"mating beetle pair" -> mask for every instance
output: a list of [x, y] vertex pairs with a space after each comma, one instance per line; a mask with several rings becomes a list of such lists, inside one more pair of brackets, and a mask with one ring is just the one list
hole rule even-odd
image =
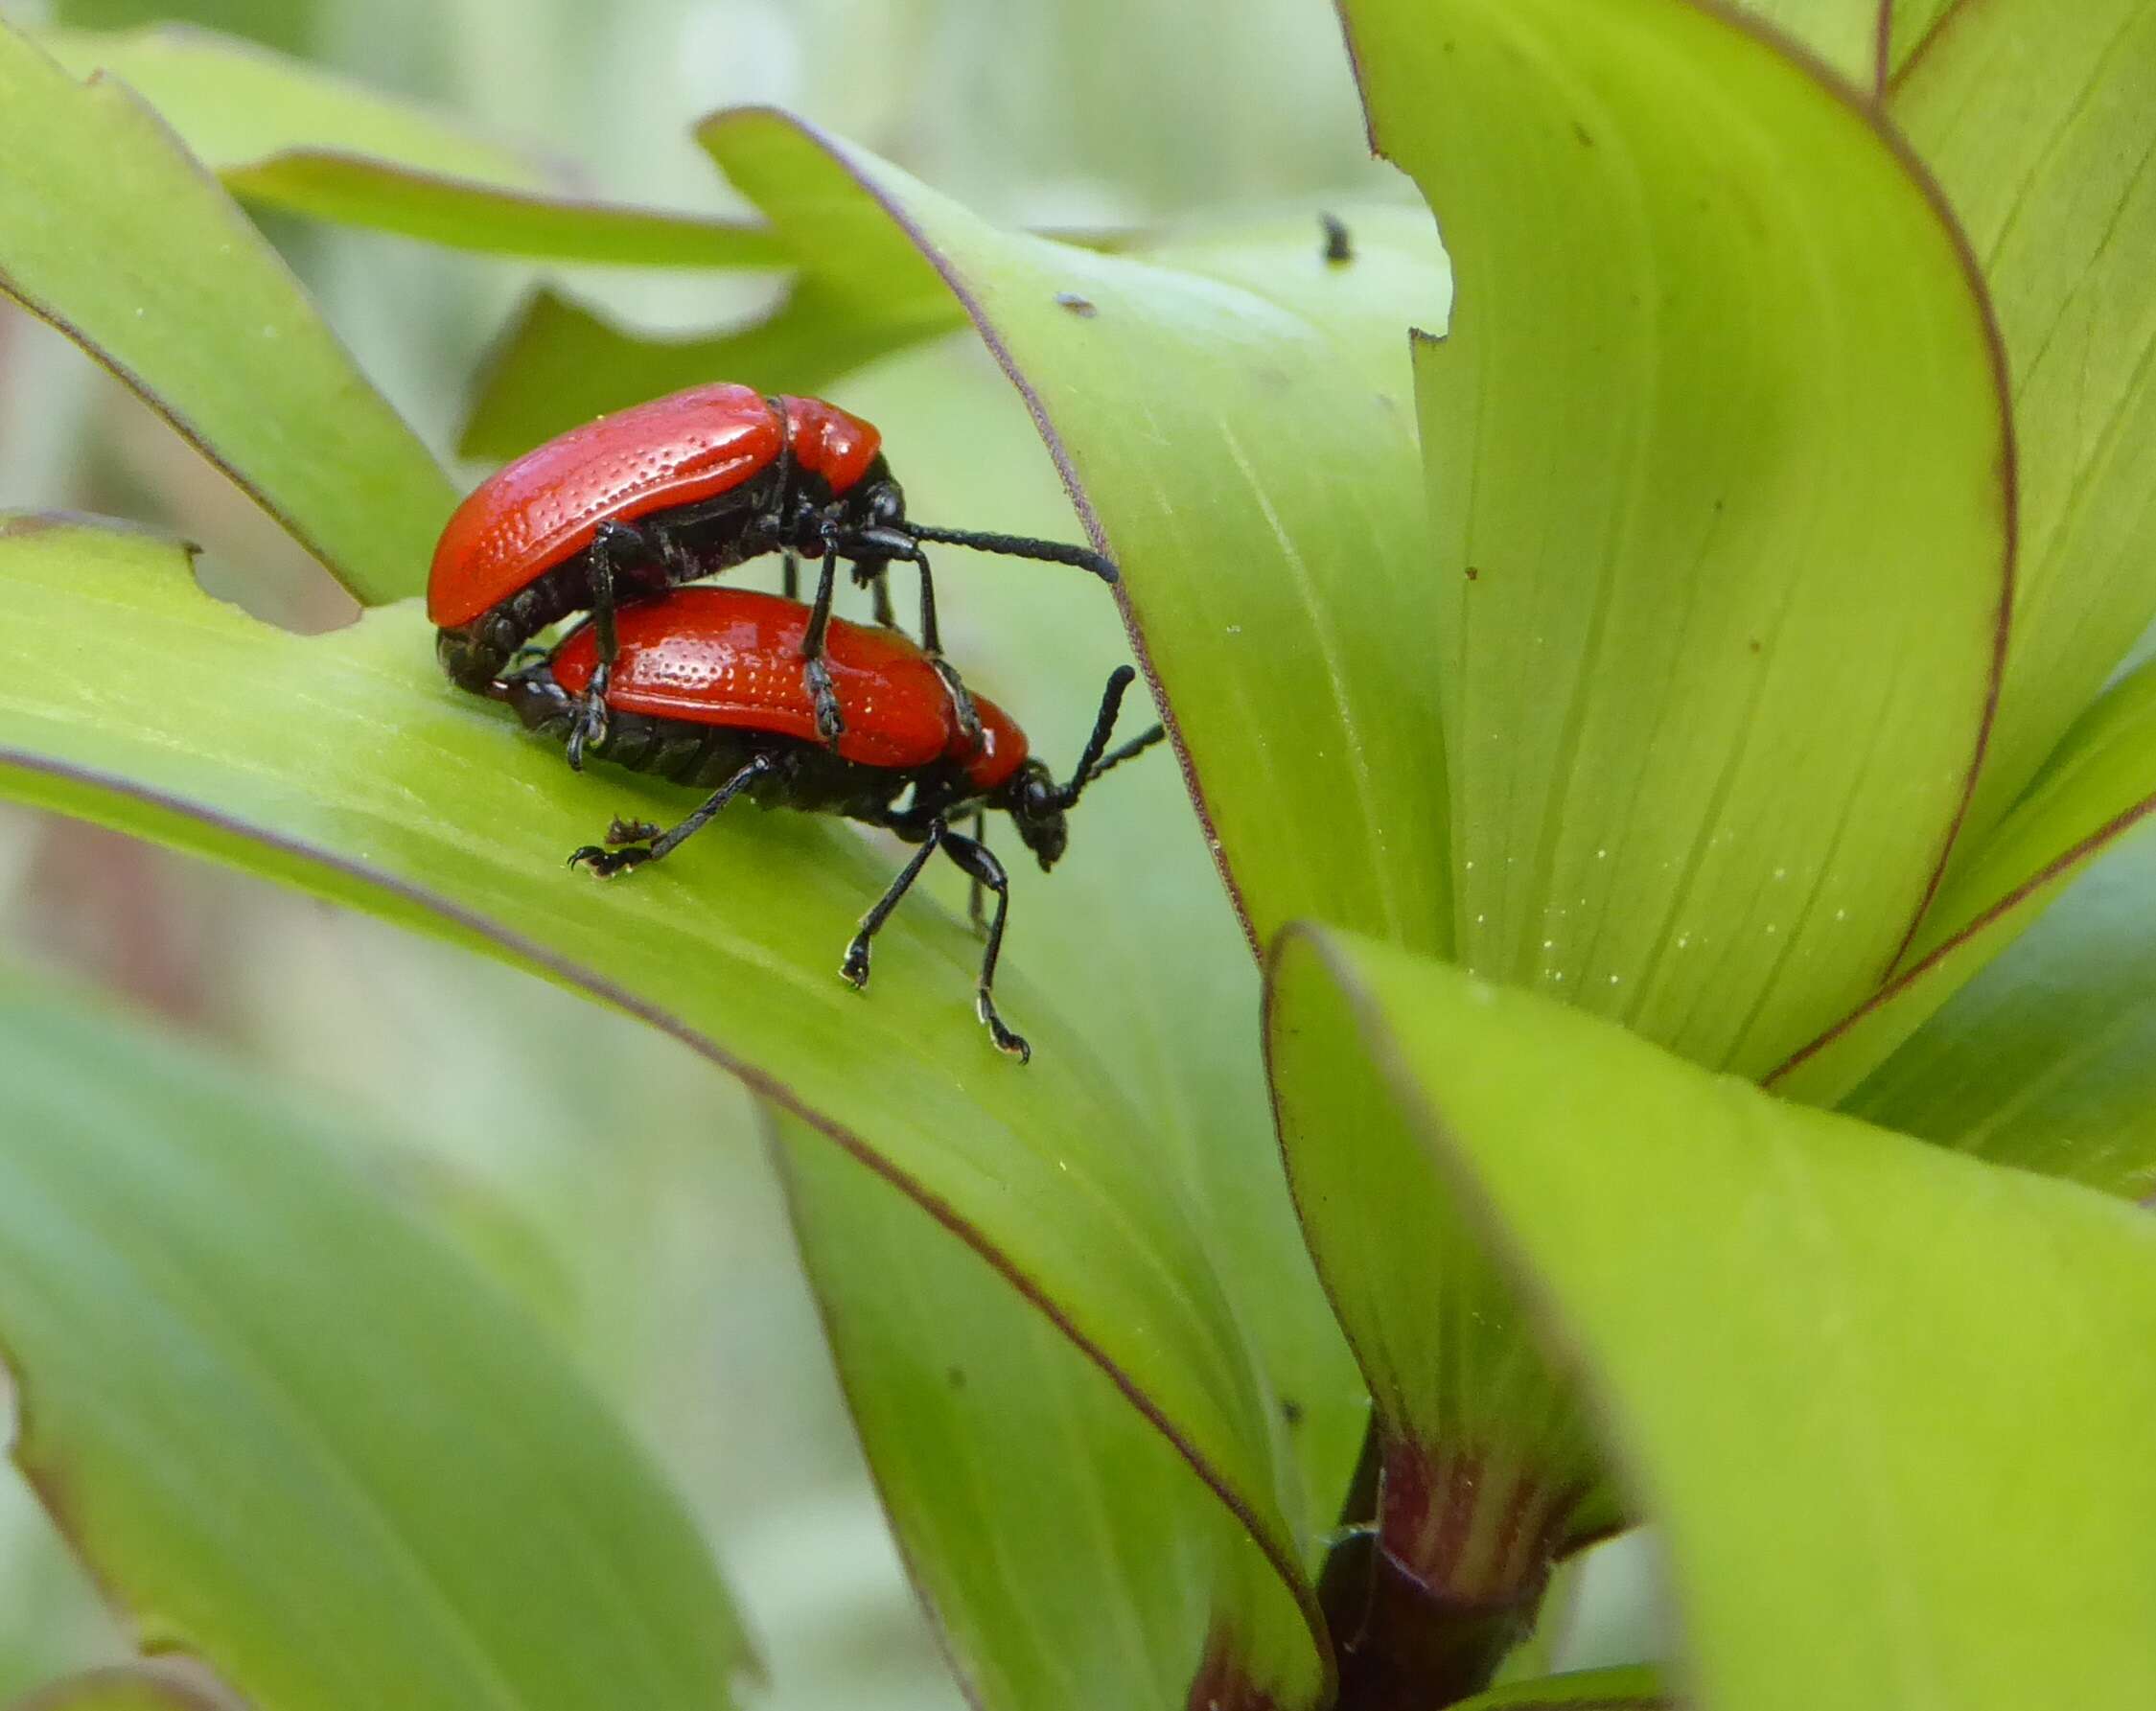
[[1114, 566], [1088, 549], [1028, 538], [930, 527], [911, 521], [872, 425], [819, 400], [764, 397], [743, 384], [715, 382], [664, 397], [572, 429], [507, 465], [475, 490], [451, 518], [437, 546], [429, 577], [429, 608], [443, 666], [457, 684], [482, 694], [519, 651], [543, 630], [575, 612], [591, 613], [599, 666], [568, 740], [572, 766], [604, 728], [606, 681], [615, 659], [615, 606], [777, 550], [787, 555], [788, 593], [794, 592], [796, 552], [820, 555], [821, 570], [800, 666], [823, 737], [836, 738], [844, 719], [823, 658], [838, 562], [850, 560], [856, 584], [874, 587], [878, 621], [892, 622], [885, 574], [891, 562], [912, 562], [920, 573], [920, 643], [968, 724], [973, 714], [962, 684], [942, 659], [930, 564], [921, 543], [951, 543], [995, 553], [1075, 565], [1114, 583]]
[[[508, 465], [469, 496], [444, 531], [430, 574], [429, 603], [442, 665], [458, 685], [510, 705], [528, 727], [565, 741], [574, 767], [588, 755], [714, 790], [675, 828], [614, 821], [607, 845], [579, 848], [569, 862], [609, 877], [663, 857], [740, 795], [760, 805], [839, 815], [891, 831], [918, 847], [850, 941], [840, 972], [858, 988], [868, 983], [871, 938], [939, 847], [970, 878], [976, 924], [984, 890], [996, 895], [977, 988], [977, 1011], [998, 1048], [1025, 1059], [1031, 1048], [1000, 1019], [991, 993], [1008, 904], [1007, 875], [981, 839], [986, 811], [1006, 811], [1045, 871], [1066, 847], [1065, 815], [1094, 777], [1162, 739], [1159, 725], [1109, 753], [1108, 743], [1132, 670], [1111, 675], [1090, 740], [1068, 782], [1058, 785], [1002, 709], [970, 696], [940, 654], [925, 539], [1082, 566], [1113, 582], [1114, 566], [1083, 547], [911, 524], [872, 427], [821, 401], [761, 397], [743, 385], [697, 387], [573, 430]], [[772, 550], [786, 552], [789, 597], [797, 550], [823, 555], [814, 603], [743, 590], [675, 587]], [[921, 644], [893, 630], [883, 577], [891, 562], [913, 562], [921, 575]], [[839, 558], [876, 594], [877, 629], [835, 619], [830, 610]], [[508, 670], [535, 635], [576, 611], [591, 615], [538, 664]], [[951, 828], [970, 814], [971, 836]]]

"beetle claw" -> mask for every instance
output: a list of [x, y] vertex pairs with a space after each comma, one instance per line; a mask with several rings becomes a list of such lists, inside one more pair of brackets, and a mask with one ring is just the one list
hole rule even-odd
[[567, 864], [571, 867], [585, 867], [598, 878], [609, 879], [632, 870], [652, 856], [649, 846], [636, 845], [611, 850], [597, 845], [585, 845], [571, 853]]
[[603, 689], [595, 685], [581, 699], [568, 741], [568, 758], [572, 770], [582, 772], [585, 749], [601, 747], [607, 739], [609, 725]]
[[840, 971], [843, 977], [858, 991], [866, 990], [870, 975], [869, 942], [865, 934], [856, 936], [848, 945]]

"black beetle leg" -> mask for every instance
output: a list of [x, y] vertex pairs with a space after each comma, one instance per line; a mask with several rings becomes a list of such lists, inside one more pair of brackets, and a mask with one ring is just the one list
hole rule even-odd
[[825, 657], [825, 647], [838, 562], [837, 546], [827, 544], [802, 648], [804, 682], [814, 704], [818, 737], [835, 751], [846, 728]]
[[[968, 906], [969, 922], [978, 936], [986, 932], [987, 922], [984, 904], [985, 887], [980, 877], [969, 870]], [[974, 842], [981, 844], [985, 852], [985, 808], [977, 808], [974, 815], [971, 835]]]
[[1008, 899], [1007, 876], [999, 862], [985, 846], [962, 835], [946, 833], [940, 843], [945, 854], [969, 876], [996, 895], [996, 904], [989, 929], [977, 988], [976, 1013], [987, 1028], [998, 1050], [1020, 1058], [1022, 1062], [1030, 1060], [1030, 1044], [1005, 1025], [993, 1002], [992, 987], [1008, 913]]
[[928, 821], [919, 846], [884, 893], [861, 920], [860, 927], [845, 953], [840, 973], [858, 990], [866, 989], [870, 974], [870, 941], [912, 886], [946, 835], [945, 823], [939, 817]]
[[[777, 768], [770, 755], [759, 753], [743, 766], [685, 819], [646, 844], [634, 843], [612, 850], [595, 845], [585, 845], [568, 856], [568, 867], [584, 866], [600, 878], [610, 878], [664, 857], [716, 816], [733, 798]], [[611, 843], [614, 832], [634, 830], [617, 821], [608, 836]]]

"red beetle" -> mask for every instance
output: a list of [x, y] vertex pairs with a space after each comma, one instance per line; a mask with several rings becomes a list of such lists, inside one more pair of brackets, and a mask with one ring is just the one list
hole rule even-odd
[[[869, 983], [870, 940], [939, 847], [972, 880], [976, 922], [983, 889], [997, 897], [977, 987], [977, 1011], [999, 1049], [1027, 1058], [1031, 1048], [1001, 1021], [991, 989], [1008, 906], [1007, 874], [982, 839], [986, 810], [1004, 811], [1046, 871], [1067, 847], [1066, 814], [1091, 780], [1163, 738], [1158, 724], [1109, 754], [1105, 751], [1133, 670], [1126, 664], [1110, 676], [1091, 736], [1068, 784], [1057, 784], [1018, 728], [993, 702], [977, 698], [973, 721], [964, 720], [933, 659], [899, 633], [829, 619], [824, 647], [829, 680], [846, 718], [835, 747], [823, 736], [815, 702], [800, 680], [801, 648], [818, 617], [809, 606], [775, 595], [731, 589], [692, 587], [622, 608], [616, 617], [614, 669], [602, 690], [607, 717], [588, 753], [684, 784], [717, 788], [674, 828], [615, 821], [603, 846], [579, 847], [568, 860], [608, 878], [664, 857], [743, 793], [759, 805], [838, 815], [881, 827], [920, 847], [859, 925], [840, 970], [858, 989]], [[601, 665], [596, 620], [578, 626], [545, 660], [491, 683], [487, 692], [513, 706], [527, 727], [566, 741], [577, 730]], [[952, 831], [950, 821], [972, 813], [972, 836]]]
[[429, 579], [429, 608], [443, 666], [456, 684], [483, 694], [530, 638], [571, 613], [591, 612], [599, 664], [568, 748], [573, 766], [604, 728], [606, 678], [614, 659], [616, 604], [657, 593], [774, 550], [787, 554], [788, 593], [794, 592], [794, 552], [819, 553], [822, 571], [799, 665], [825, 741], [837, 738], [844, 714], [823, 660], [838, 560], [851, 560], [856, 583], [875, 585], [879, 621], [891, 622], [884, 574], [891, 561], [912, 562], [921, 572], [921, 645], [968, 723], [972, 708], [955, 674], [942, 664], [929, 562], [920, 542], [953, 543], [999, 553], [1077, 565], [1114, 582], [1114, 566], [1088, 549], [1027, 538], [927, 527], [910, 521], [873, 426], [824, 402], [792, 397], [765, 398], [744, 384], [715, 382], [661, 398], [574, 428], [511, 462], [475, 489], [452, 515], [438, 543]]

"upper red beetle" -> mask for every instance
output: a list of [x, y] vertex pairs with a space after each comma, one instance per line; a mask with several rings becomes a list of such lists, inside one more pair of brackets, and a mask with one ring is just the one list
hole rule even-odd
[[872, 426], [823, 401], [765, 396], [738, 383], [712, 383], [647, 403], [575, 428], [506, 465], [469, 495], [443, 530], [429, 578], [429, 608], [443, 666], [458, 685], [486, 694], [516, 653], [538, 633], [573, 612], [591, 612], [598, 659], [569, 746], [571, 764], [604, 732], [607, 680], [615, 657], [614, 607], [775, 550], [787, 553], [790, 592], [795, 551], [821, 555], [821, 576], [801, 646], [802, 677], [823, 740], [836, 741], [845, 723], [823, 657], [838, 560], [850, 560], [856, 583], [875, 585], [879, 621], [891, 621], [883, 575], [891, 561], [913, 562], [921, 573], [921, 647], [969, 727], [974, 713], [956, 674], [942, 661], [925, 540], [1079, 566], [1113, 583], [1114, 566], [1089, 549], [1028, 538], [930, 527], [910, 520]]

